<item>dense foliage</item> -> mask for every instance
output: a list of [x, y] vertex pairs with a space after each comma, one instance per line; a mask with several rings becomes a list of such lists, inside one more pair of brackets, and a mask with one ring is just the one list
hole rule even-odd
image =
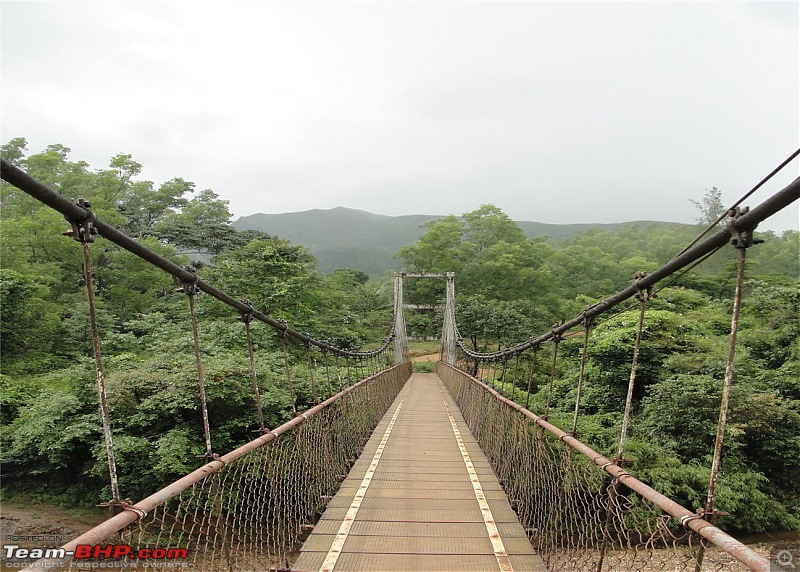
[[[70, 226], [61, 216], [5, 182], [1, 185], [0, 300], [2, 307], [2, 366], [1, 383], [3, 493], [25, 492], [51, 501], [92, 505], [108, 498], [106, 462], [95, 388], [95, 373], [80, 244], [62, 235]], [[69, 149], [58, 144], [26, 157], [25, 140], [16, 138], [2, 147], [2, 155], [67, 198], [84, 197], [97, 215], [178, 264], [193, 263], [203, 279], [302, 331], [352, 349], [373, 345], [386, 334], [391, 323], [391, 291], [369, 281], [362, 271], [343, 269], [323, 277], [306, 248], [260, 232], [233, 230], [227, 203], [210, 190], [195, 191], [193, 183], [177, 178], [160, 185], [137, 179], [142, 167], [127, 154], [112, 157], [109, 169], [94, 171], [84, 162], [69, 160]], [[204, 449], [193, 342], [187, 298], [170, 276], [103, 239], [98, 239], [91, 247], [91, 259], [121, 490], [125, 496], [141, 497], [197, 467]], [[223, 453], [250, 439], [257, 424], [244, 327], [234, 311], [202, 293], [196, 301], [214, 449]], [[266, 425], [272, 428], [291, 417], [291, 401], [285, 383], [282, 347], [273, 330], [256, 322], [252, 327]], [[305, 353], [290, 347], [289, 359], [298, 371], [294, 384], [299, 406], [305, 408], [312, 399], [304, 373]]]
[[[61, 235], [69, 226], [61, 216], [4, 182], [0, 188], [0, 281], [2, 373], [0, 377], [4, 493], [26, 492], [51, 501], [92, 505], [109, 497], [79, 244]], [[362, 270], [341, 269], [324, 276], [305, 247], [259, 232], [233, 230], [226, 202], [210, 190], [195, 191], [194, 184], [177, 177], [160, 185], [138, 179], [142, 166], [123, 153], [112, 158], [107, 169], [93, 170], [58, 144], [29, 156], [23, 138], [4, 144], [1, 154], [64, 196], [86, 198], [100, 217], [178, 263], [194, 263], [203, 279], [300, 329], [352, 349], [377, 344], [391, 323], [391, 280], [370, 280]], [[398, 253], [408, 271], [455, 272], [459, 331], [476, 350], [495, 350], [538, 334], [603, 297], [629, 285], [635, 272], [652, 270], [670, 259], [699, 232], [695, 225], [629, 226], [616, 232], [588, 231], [557, 245], [544, 237], [531, 239], [499, 209], [489, 204], [472, 212], [429, 221], [421, 238]], [[91, 250], [115, 442], [123, 494], [136, 499], [198, 466], [204, 445], [186, 297], [172, 278], [100, 238]], [[750, 531], [800, 528], [800, 492], [796, 475], [800, 467], [800, 308], [798, 231], [758, 233], [766, 242], [750, 249], [735, 387], [720, 489], [720, 508], [736, 514], [727, 526]], [[726, 248], [661, 292], [649, 305], [634, 407], [633, 433], [627, 449], [631, 471], [691, 509], [703, 505], [729, 330], [735, 252]], [[243, 325], [227, 307], [201, 294], [197, 301], [214, 449], [225, 451], [250, 438], [256, 424]], [[627, 386], [636, 321], [635, 312], [618, 311], [602, 318], [591, 334], [580, 431], [583, 439], [613, 456]], [[283, 353], [272, 330], [255, 325], [254, 343], [267, 425], [274, 426], [291, 416], [290, 397], [283, 383]], [[553, 396], [553, 418], [564, 427], [571, 421], [582, 339], [564, 340]], [[443, 299], [443, 281], [419, 280], [406, 283], [408, 301], [428, 304]], [[425, 311], [406, 314], [410, 335], [437, 336], [442, 316]], [[533, 408], [542, 407], [550, 372], [545, 347], [535, 373]], [[717, 210], [715, 189], [697, 204], [705, 221]], [[311, 399], [302, 374], [296, 381], [300, 407]], [[302, 370], [303, 354], [289, 356]]]
[[[673, 257], [700, 232], [703, 226], [629, 227], [616, 232], [588, 231], [557, 247], [542, 239], [527, 239], [502, 211], [488, 204], [473, 212], [432, 221], [418, 242], [400, 251], [410, 269], [457, 272], [457, 323], [465, 341], [479, 351], [495, 351], [549, 330], [553, 323], [579, 314], [582, 309], [631, 284], [635, 272], [653, 270]], [[736, 360], [736, 375], [718, 495], [718, 508], [735, 516], [721, 521], [723, 527], [749, 532], [800, 528], [800, 395], [797, 384], [800, 377], [800, 233], [788, 231], [779, 236], [769, 231], [757, 235], [766, 241], [748, 250], [747, 278]], [[705, 506], [731, 323], [731, 301], [735, 283], [735, 250], [728, 246], [662, 291], [648, 304], [634, 398], [633, 430], [625, 454], [633, 473], [690, 509]], [[579, 427], [580, 438], [613, 459], [617, 449], [629, 378], [639, 311], [613, 311], [599, 320], [590, 337]], [[574, 336], [561, 343], [550, 414], [562, 428], [571, 428], [584, 336]], [[553, 344], [548, 344], [541, 350], [534, 378], [533, 410], [544, 413]], [[703, 225], [715, 222], [720, 212], [718, 189], [711, 189], [697, 205]], [[422, 333], [437, 321], [429, 315], [406, 319]], [[412, 295], [441, 295], [441, 285], [410, 286]], [[527, 387], [527, 372], [515, 381], [519, 388]], [[503, 377], [510, 379], [517, 368], [509, 366]], [[529, 361], [520, 371], [529, 371]]]

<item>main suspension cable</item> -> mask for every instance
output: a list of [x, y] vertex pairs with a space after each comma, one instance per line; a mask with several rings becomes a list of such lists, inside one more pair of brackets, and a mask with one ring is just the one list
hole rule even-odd
[[394, 338], [394, 326], [379, 348], [367, 351], [355, 351], [343, 349], [293, 329], [285, 322], [253, 309], [252, 307], [209, 284], [184, 268], [153, 251], [113, 226], [101, 220], [91, 211], [67, 199], [32, 177], [24, 171], [4, 158], [0, 158], [0, 178], [64, 215], [67, 220], [80, 225], [89, 222], [99, 235], [175, 277], [181, 284], [192, 283], [197, 289], [211, 295], [241, 313], [248, 313], [254, 318], [269, 325], [280, 333], [296, 339], [305, 344], [309, 344], [330, 352], [335, 355], [359, 359], [381, 354]]
[[682, 253], [642, 278], [635, 281], [632, 285], [601, 301], [588, 307], [574, 318], [556, 326], [551, 330], [537, 337], [533, 337], [521, 343], [501, 351], [484, 353], [474, 351], [467, 347], [459, 334], [457, 341], [457, 345], [465, 355], [472, 359], [485, 360], [509, 357], [561, 335], [573, 328], [582, 324], [585, 319], [598, 316], [629, 299], [642, 290], [651, 289], [659, 282], [711, 254], [723, 246], [729, 243], [734, 234], [751, 232], [759, 223], [800, 199], [800, 176], [776, 193], [751, 210], [728, 223], [727, 227], [688, 248]]

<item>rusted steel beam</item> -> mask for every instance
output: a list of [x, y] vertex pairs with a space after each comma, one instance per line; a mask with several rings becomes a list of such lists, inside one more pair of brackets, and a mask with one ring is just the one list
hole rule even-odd
[[634, 477], [611, 460], [600, 454], [574, 437], [518, 404], [504, 397], [487, 385], [473, 377], [443, 362], [438, 362], [438, 366], [447, 368], [482, 388], [496, 399], [527, 417], [570, 447], [592, 460], [599, 467], [614, 478], [680, 521], [682, 525], [693, 530], [703, 537], [755, 571], [760, 572], [770, 572], [770, 561], [715, 526], [709, 523], [696, 513], [689, 510]]
[[413, 272], [415, 273], [400, 273], [403, 277], [408, 278], [434, 278], [443, 279], [447, 278], [447, 274], [443, 273]]
[[[326, 400], [306, 411], [298, 414], [293, 419], [238, 448], [206, 464], [142, 500], [64, 545], [60, 548], [72, 552], [78, 544], [96, 545], [107, 539], [114, 534], [140, 519], [142, 515], [149, 512], [183, 491], [211, 475], [218, 472], [230, 463], [259, 448], [265, 446], [293, 428], [303, 423], [316, 414], [323, 410], [343, 396], [361, 386], [377, 380], [380, 377], [402, 368], [410, 376], [410, 361], [387, 369], [352, 385]], [[29, 568], [50, 570], [66, 565], [71, 558], [38, 560]]]

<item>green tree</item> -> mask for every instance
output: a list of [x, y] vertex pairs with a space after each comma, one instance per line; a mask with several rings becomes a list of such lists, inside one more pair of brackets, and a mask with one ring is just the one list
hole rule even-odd
[[2, 308], [2, 320], [0, 320], [0, 348], [4, 361], [14, 357], [49, 351], [55, 339], [55, 335], [59, 328], [59, 319], [55, 305], [49, 301], [49, 289], [36, 280], [9, 269], [0, 269], [0, 308]]
[[796, 230], [786, 230], [778, 236], [770, 230], [764, 233], [757, 233], [758, 238], [763, 239], [765, 243], [756, 245], [748, 250], [748, 276], [763, 278], [768, 277], [772, 280], [784, 282], [786, 278], [800, 279], [800, 232]]
[[221, 253], [230, 246], [232, 237], [237, 233], [230, 225], [231, 214], [228, 208], [229, 201], [220, 199], [218, 194], [209, 189], [205, 189], [187, 202], [179, 212], [171, 212], [159, 223], [155, 227], [155, 233], [162, 240], [182, 250], [217, 255]]
[[405, 261], [405, 266], [409, 271], [438, 273], [451, 271], [459, 272], [464, 264], [462, 240], [465, 230], [464, 223], [455, 216], [450, 216], [434, 219], [423, 224], [422, 227], [428, 229], [414, 244], [401, 248], [397, 256]]
[[480, 252], [487, 248], [500, 242], [510, 243], [518, 243], [527, 241], [524, 233], [515, 222], [510, 219], [502, 210], [491, 204], [487, 204], [480, 207], [474, 211], [464, 214], [463, 218], [466, 226], [464, 238], [474, 252]]
[[708, 226], [716, 223], [720, 225], [717, 221], [727, 210], [722, 201], [722, 195], [720, 190], [713, 186], [711, 189], [706, 189], [703, 197], [700, 202], [693, 199], [689, 199], [692, 204], [699, 210], [699, 214], [697, 220], [699, 224]]
[[314, 314], [319, 299], [319, 287], [321, 278], [316, 269], [316, 260], [305, 247], [277, 238], [255, 240], [242, 247], [231, 250], [217, 257], [214, 266], [204, 270], [204, 276], [218, 287], [252, 301], [256, 308], [280, 319], [291, 320], [293, 324], [303, 324], [308, 325]]
[[[550, 268], [544, 262], [553, 254], [553, 247], [544, 239], [528, 239], [518, 225], [494, 205], [485, 205], [476, 210], [465, 214], [460, 219], [452, 215], [425, 224], [428, 229], [415, 244], [402, 248], [398, 255], [404, 259], [406, 268], [412, 271], [442, 272], [455, 271], [459, 296], [481, 295], [485, 300], [526, 301], [526, 312], [536, 307], [540, 310], [534, 313], [542, 318], [542, 323], [548, 322], [557, 311], [551, 297], [553, 290]], [[407, 287], [407, 298], [413, 303], [432, 303], [443, 299], [444, 282], [418, 280]], [[466, 326], [466, 313], [458, 320], [466, 329], [480, 330], [481, 326]], [[531, 325], [526, 318], [525, 325]]]
[[118, 208], [127, 220], [125, 227], [126, 232], [136, 238], [141, 239], [153, 235], [155, 226], [166, 217], [187, 204], [187, 200], [182, 196], [192, 193], [194, 188], [194, 183], [188, 182], [180, 178], [174, 178], [164, 183], [155, 190], [151, 181], [143, 181], [132, 184], [125, 195], [121, 198]]
[[15, 165], [20, 165], [27, 151], [27, 140], [22, 137], [18, 137], [12, 139], [8, 142], [0, 146], [0, 156]]

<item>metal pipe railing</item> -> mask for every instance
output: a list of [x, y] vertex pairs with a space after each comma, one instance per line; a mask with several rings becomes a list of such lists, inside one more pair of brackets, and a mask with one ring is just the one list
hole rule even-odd
[[452, 374], [461, 376], [469, 382], [477, 385], [500, 402], [514, 409], [557, 438], [568, 446], [582, 454], [611, 476], [680, 521], [684, 527], [690, 528], [700, 535], [755, 571], [762, 572], [770, 572], [770, 561], [707, 521], [699, 517], [697, 513], [689, 510], [634, 477], [624, 469], [580, 441], [569, 433], [562, 430], [513, 401], [505, 397], [484, 383], [455, 367], [440, 361], [437, 368], [447, 368]]
[[[60, 548], [67, 552], [72, 551], [79, 545], [97, 545], [119, 531], [139, 520], [145, 515], [165, 502], [209, 476], [220, 471], [234, 461], [257, 449], [265, 446], [293, 428], [306, 422], [309, 418], [323, 410], [345, 395], [366, 384], [378, 381], [385, 376], [396, 374], [410, 376], [410, 362], [405, 362], [373, 375], [346, 388], [340, 392], [308, 410], [301, 413], [289, 421], [234, 450], [206, 464], [133, 505], [126, 506], [123, 511], [67, 543]], [[34, 563], [30, 568], [53, 569], [64, 566], [72, 558], [66, 557], [61, 558], [41, 559]]]

